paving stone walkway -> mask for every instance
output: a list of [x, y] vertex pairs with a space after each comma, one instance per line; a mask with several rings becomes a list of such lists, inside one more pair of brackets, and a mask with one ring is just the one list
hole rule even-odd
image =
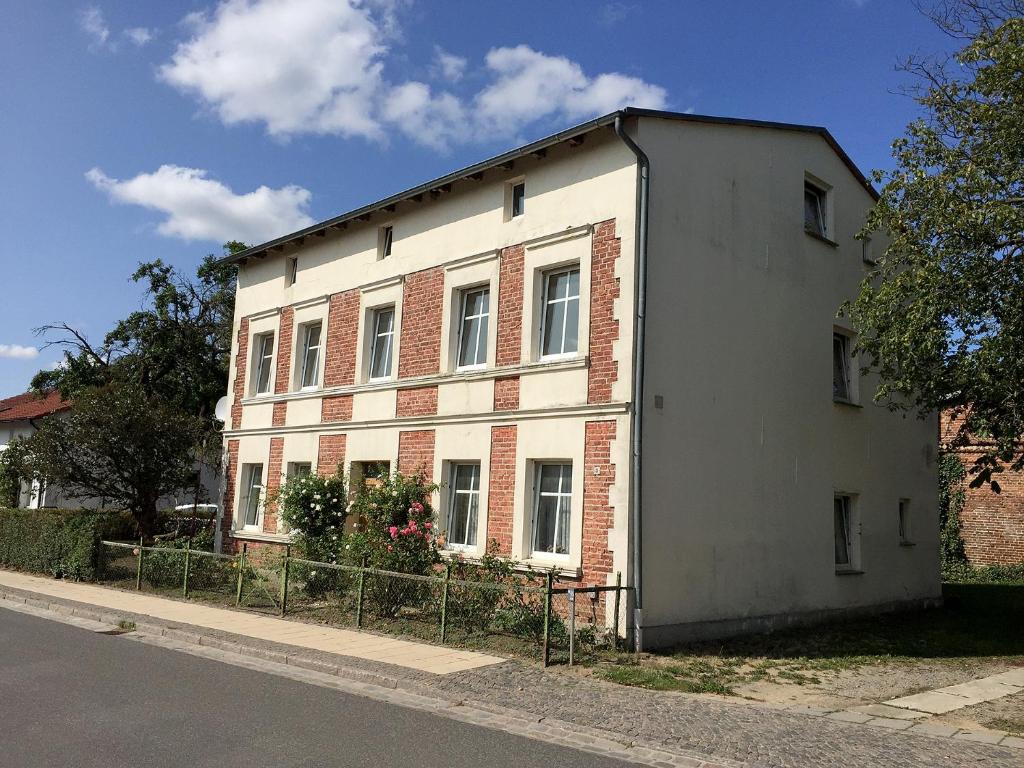
[[966, 707], [1004, 697], [1024, 690], [1024, 669], [1015, 669], [964, 683], [953, 685], [898, 698], [885, 702], [887, 705], [924, 714], [942, 714]]

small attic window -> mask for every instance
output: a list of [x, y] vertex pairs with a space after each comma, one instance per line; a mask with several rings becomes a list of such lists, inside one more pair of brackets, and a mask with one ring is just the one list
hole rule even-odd
[[385, 225], [379, 229], [378, 246], [378, 258], [381, 259], [391, 256], [393, 244], [393, 225]]

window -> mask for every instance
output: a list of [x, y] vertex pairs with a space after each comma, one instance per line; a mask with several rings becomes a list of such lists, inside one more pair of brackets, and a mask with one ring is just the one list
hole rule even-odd
[[480, 464], [452, 464], [450, 486], [451, 490], [447, 531], [447, 545], [453, 548], [467, 548], [476, 546], [477, 525], [479, 508], [480, 482]]
[[578, 267], [547, 272], [544, 276], [544, 291], [541, 336], [541, 357], [547, 357], [577, 353], [578, 348], [579, 302], [579, 291], [580, 271]]
[[872, 240], [870, 237], [864, 237], [861, 242], [862, 246], [862, 259], [863, 263], [873, 267], [878, 263], [874, 256]]
[[510, 198], [509, 218], [515, 218], [523, 215], [525, 211], [525, 182], [521, 181], [511, 185]]
[[378, 245], [378, 258], [381, 259], [391, 256], [393, 244], [393, 226], [387, 225], [379, 228]]
[[489, 288], [479, 288], [463, 291], [462, 296], [461, 323], [460, 321], [458, 364], [458, 368], [481, 367], [486, 366], [489, 305]]
[[256, 394], [265, 394], [270, 392], [271, 374], [273, 365], [274, 333], [266, 333], [255, 336], [255, 369], [254, 388]]
[[805, 181], [804, 194], [804, 221], [805, 231], [823, 238], [828, 237], [827, 206], [827, 192], [809, 182]]
[[569, 550], [571, 503], [572, 493], [572, 464], [562, 464], [544, 463], [538, 465], [535, 483], [536, 491], [533, 531], [534, 533], [533, 552], [568, 556]]
[[900, 499], [898, 506], [898, 528], [899, 540], [901, 544], [908, 544], [912, 543], [911, 534], [911, 522], [909, 504], [909, 499]]
[[319, 363], [321, 343], [321, 323], [317, 322], [302, 326], [303, 352], [302, 356], [300, 385], [302, 389], [316, 388], [319, 383]]
[[833, 333], [833, 399], [837, 401], [848, 402], [852, 401], [851, 392], [849, 338], [839, 333]]
[[245, 496], [242, 506], [244, 510], [244, 527], [259, 527], [261, 493], [263, 489], [262, 480], [263, 464], [248, 464], [246, 468]]
[[854, 534], [854, 527], [852, 497], [845, 495], [835, 495], [834, 500], [834, 537], [835, 565], [838, 570], [851, 570], [855, 569]]
[[298, 262], [298, 257], [290, 257], [287, 259], [286, 272], [286, 285], [290, 286], [295, 284], [297, 280]]
[[370, 380], [388, 378], [391, 374], [394, 327], [394, 307], [377, 309], [373, 314], [373, 333], [370, 341], [371, 345], [370, 368], [369, 376]]
[[310, 462], [289, 462], [287, 466], [287, 478], [290, 479], [294, 477], [303, 477], [311, 475], [312, 470], [312, 466]]

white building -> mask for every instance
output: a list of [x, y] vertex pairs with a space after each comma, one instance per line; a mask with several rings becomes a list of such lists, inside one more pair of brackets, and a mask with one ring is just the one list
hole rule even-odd
[[425, 472], [444, 485], [435, 504], [450, 546], [472, 558], [493, 540], [503, 554], [538, 567], [554, 568], [565, 582], [612, 583], [616, 573], [636, 589], [640, 610], [632, 614], [645, 646], [813, 620], [837, 612], [921, 605], [939, 598], [934, 423], [902, 418], [870, 403], [875, 383], [848, 355], [855, 333], [836, 311], [866, 274], [873, 244], [855, 240], [875, 193], [825, 128], [625, 109], [230, 257], [240, 265], [230, 395], [225, 531], [234, 541], [287, 542], [262, 499], [290, 473], [342, 471], [354, 479], [380, 468]]

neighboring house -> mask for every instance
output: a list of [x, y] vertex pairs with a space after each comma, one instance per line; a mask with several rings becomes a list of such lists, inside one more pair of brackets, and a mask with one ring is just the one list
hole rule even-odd
[[969, 488], [970, 470], [984, 449], [984, 438], [972, 437], [964, 447], [949, 448], [958, 434], [963, 419], [950, 410], [941, 413], [939, 442], [942, 449], [955, 451], [968, 473], [964, 486], [965, 497], [960, 516], [961, 536], [968, 561], [975, 566], [1024, 564], [1024, 472], [1004, 471], [993, 476], [1001, 488], [997, 494], [987, 483], [977, 488]]
[[855, 333], [836, 312], [865, 276], [872, 245], [854, 239], [875, 197], [867, 181], [824, 128], [625, 109], [228, 258], [239, 266], [226, 454], [225, 535], [241, 541], [282, 543], [288, 540], [264, 498], [292, 473], [343, 471], [357, 482], [371, 467], [425, 473], [443, 484], [435, 503], [450, 549], [478, 558], [492, 539], [502, 555], [556, 572], [565, 583], [613, 583], [616, 573], [638, 590], [642, 611], [631, 613], [646, 646], [783, 625], [851, 611], [929, 604], [940, 597], [934, 426], [871, 406], [872, 378], [861, 378], [849, 352]]

